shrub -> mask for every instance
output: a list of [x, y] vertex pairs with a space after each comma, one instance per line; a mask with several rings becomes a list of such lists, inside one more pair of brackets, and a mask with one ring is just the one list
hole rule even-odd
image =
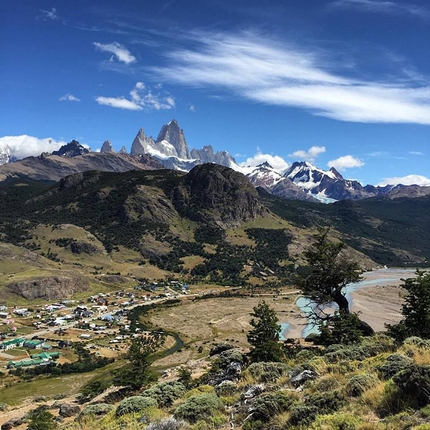
[[316, 430], [328, 429], [333, 430], [355, 430], [361, 427], [362, 420], [358, 417], [352, 415], [342, 414], [332, 414], [326, 415], [318, 416], [313, 424], [312, 428]]
[[305, 401], [305, 404], [315, 406], [317, 409], [319, 414], [325, 414], [333, 412], [337, 410], [345, 404], [346, 400], [343, 394], [340, 391], [336, 390], [323, 393], [318, 393], [310, 395]]
[[156, 400], [150, 397], [136, 396], [132, 396], [121, 401], [118, 406], [116, 411], [116, 415], [119, 416], [127, 414], [134, 412], [138, 412], [144, 409], [152, 406], [156, 406], [157, 404]]
[[147, 426], [145, 430], [178, 430], [182, 429], [185, 425], [185, 422], [176, 420], [175, 418], [168, 418], [170, 419], [163, 420], [156, 423], [152, 423]]
[[209, 356], [213, 356], [214, 355], [219, 354], [224, 351], [236, 348], [234, 346], [234, 345], [224, 342], [220, 342], [222, 343], [218, 343], [215, 345], [210, 349]]
[[247, 370], [253, 377], [257, 382], [273, 382], [288, 372], [289, 367], [283, 363], [275, 362], [257, 362], [250, 365]]
[[293, 426], [304, 426], [302, 427], [308, 426], [314, 421], [318, 413], [318, 408], [314, 406], [305, 405], [301, 404], [298, 404], [291, 409], [289, 421]]
[[358, 375], [352, 376], [349, 380], [346, 385], [346, 391], [349, 396], [355, 397], [359, 397], [363, 392], [372, 387], [376, 386], [378, 381], [376, 377], [372, 375], [365, 374]]
[[142, 397], [149, 397], [155, 399], [159, 407], [168, 407], [172, 405], [175, 400], [183, 396], [187, 390], [185, 386], [181, 383], [176, 381], [169, 382], [159, 383], [142, 392]]
[[217, 386], [215, 387], [215, 391], [218, 396], [227, 396], [231, 395], [235, 393], [237, 389], [237, 384], [231, 381], [226, 380], [228, 381], [224, 381]]
[[281, 391], [277, 391], [279, 392], [270, 393], [264, 396], [261, 396], [256, 399], [252, 406], [253, 420], [258, 420], [263, 422], [268, 421], [275, 415], [282, 413], [286, 410], [292, 405], [293, 401], [289, 396]]
[[199, 395], [190, 397], [183, 403], [176, 408], [174, 412], [174, 417], [177, 418], [184, 419], [191, 423], [194, 423], [200, 420], [208, 420], [215, 412], [220, 411], [225, 407], [222, 402], [215, 394], [206, 393]]
[[412, 364], [399, 372], [394, 376], [393, 380], [401, 392], [402, 396], [409, 405], [413, 407], [422, 407], [429, 403], [430, 383], [430, 366], [420, 366], [416, 364]]
[[430, 349], [430, 340], [424, 339], [421, 338], [416, 336], [411, 336], [413, 337], [408, 337], [408, 338], [404, 340], [403, 344], [406, 345], [410, 345], [415, 346], [422, 349]]
[[10, 407], [5, 403], [0, 403], [0, 410], [1, 412], [8, 411], [6, 410]]
[[394, 376], [397, 373], [402, 370], [411, 365], [413, 361], [409, 358], [403, 355], [395, 353], [387, 357], [386, 362], [380, 366], [378, 370], [379, 370], [383, 378], [387, 380]]
[[108, 414], [108, 413], [114, 409], [114, 406], [109, 404], [104, 403], [101, 403], [97, 404], [87, 405], [78, 416], [78, 419], [83, 417], [92, 415], [99, 416]]
[[218, 362], [220, 367], [222, 368], [226, 368], [231, 362], [239, 362], [237, 363], [243, 364], [246, 362], [246, 358], [244, 354], [238, 349], [230, 349], [224, 351], [219, 354], [217, 361]]

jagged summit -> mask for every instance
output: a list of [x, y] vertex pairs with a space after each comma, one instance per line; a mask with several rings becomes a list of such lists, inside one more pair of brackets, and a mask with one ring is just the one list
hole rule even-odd
[[115, 152], [113, 148], [112, 143], [111, 144], [110, 140], [106, 140], [103, 144], [100, 151], [101, 153], [110, 152]]
[[178, 122], [174, 119], [170, 121], [170, 122], [163, 126], [157, 138], [156, 144], [160, 145], [164, 142], [167, 142], [175, 148], [178, 158], [187, 159], [191, 158], [190, 152], [187, 144], [183, 130], [179, 126]]
[[90, 151], [83, 146], [77, 141], [76, 140], [72, 140], [71, 142], [65, 145], [61, 146], [59, 150], [57, 151], [53, 151], [52, 155], [54, 155], [66, 157], [74, 157], [85, 154], [88, 154]]

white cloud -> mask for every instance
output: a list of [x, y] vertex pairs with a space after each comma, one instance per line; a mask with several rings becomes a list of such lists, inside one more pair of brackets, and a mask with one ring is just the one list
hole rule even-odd
[[281, 170], [285, 169], [289, 167], [289, 163], [279, 156], [275, 155], [268, 154], [264, 154], [259, 150], [253, 157], [247, 158], [244, 162], [240, 163], [240, 166], [245, 167], [250, 166], [254, 167], [267, 161], [273, 168], [277, 170]]
[[346, 155], [330, 161], [327, 163], [328, 167], [333, 167], [338, 170], [341, 171], [345, 170], [349, 168], [360, 167], [364, 166], [364, 162], [350, 155]]
[[314, 162], [317, 157], [322, 154], [326, 152], [326, 148], [323, 146], [312, 146], [312, 147], [307, 150], [308, 151], [302, 150], [298, 150], [289, 155], [289, 157], [303, 160], [307, 161]]
[[249, 100], [272, 105], [296, 107], [308, 110], [313, 114], [343, 121], [375, 123], [413, 123], [430, 125], [430, 83], [411, 82], [409, 88], [401, 78], [404, 69], [398, 71], [400, 79], [387, 82], [360, 81], [332, 73], [332, 66], [319, 55], [247, 32], [237, 35], [221, 34], [195, 35], [196, 48], [174, 50], [166, 54], [169, 61], [168, 66], [151, 68], [158, 76], [167, 81], [195, 87], [215, 87]]
[[420, 151], [410, 151], [409, 154], [414, 155], [421, 156], [419, 155], [424, 155], [424, 153]]
[[175, 107], [175, 99], [167, 93], [163, 93], [153, 94], [151, 90], [147, 88], [143, 82], [137, 82], [134, 88], [130, 92], [131, 101], [123, 96], [115, 98], [116, 97], [106, 97], [100, 96], [96, 98], [98, 104], [126, 110], [161, 110], [170, 109]]
[[369, 12], [375, 12], [402, 15], [408, 14], [422, 18], [430, 18], [430, 9], [410, 3], [404, 3], [381, 0], [336, 0], [329, 4], [330, 7], [343, 8], [352, 8]]
[[113, 57], [117, 58], [118, 61], [128, 64], [135, 63], [136, 59], [125, 46], [122, 45], [117, 42], [114, 42], [110, 44], [102, 44], [97, 42], [93, 42], [94, 46], [99, 50], [103, 52], [107, 52], [113, 54], [110, 61], [113, 61]]
[[31, 156], [37, 156], [44, 152], [52, 152], [59, 149], [61, 146], [67, 143], [63, 141], [56, 141], [50, 138], [45, 138], [41, 139], [36, 137], [25, 135], [18, 136], [8, 136], [0, 137], [0, 148], [5, 149], [9, 148], [13, 158], [19, 159]]
[[46, 19], [56, 20], [59, 19], [56, 8], [53, 8], [50, 10], [51, 11], [42, 9], [40, 10]]
[[71, 94], [67, 94], [59, 98], [60, 101], [72, 101], [78, 102], [82, 101], [78, 98]]
[[430, 178], [420, 175], [410, 174], [412, 175], [407, 175], [402, 177], [384, 178], [383, 177], [383, 181], [376, 185], [379, 185], [377, 186], [396, 185], [400, 184], [405, 185], [413, 185], [426, 186], [430, 186]]

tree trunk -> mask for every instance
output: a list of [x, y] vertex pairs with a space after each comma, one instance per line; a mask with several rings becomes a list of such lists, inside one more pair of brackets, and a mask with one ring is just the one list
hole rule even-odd
[[335, 293], [333, 297], [333, 301], [338, 305], [339, 309], [339, 313], [344, 314], [350, 314], [349, 305], [348, 301], [344, 294], [343, 295], [340, 290]]

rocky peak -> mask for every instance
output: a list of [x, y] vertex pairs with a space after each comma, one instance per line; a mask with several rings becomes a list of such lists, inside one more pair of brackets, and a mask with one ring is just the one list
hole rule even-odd
[[103, 144], [100, 151], [101, 153], [110, 152], [115, 152], [111, 143], [109, 140], [106, 140]]
[[273, 169], [273, 167], [266, 161], [256, 166], [258, 168]]
[[123, 145], [120, 150], [119, 153], [122, 154], [127, 154], [127, 150], [125, 146]]
[[190, 159], [191, 157], [189, 149], [185, 139], [184, 133], [182, 129], [181, 130], [178, 123], [176, 120], [172, 120], [167, 124], [163, 126], [157, 138], [157, 145], [161, 142], [165, 141], [171, 144], [176, 150], [179, 158]]
[[88, 154], [90, 151], [83, 146], [77, 141], [76, 140], [72, 140], [71, 142], [65, 145], [61, 146], [59, 150], [57, 151], [53, 151], [52, 155], [62, 156], [65, 157], [69, 158], [79, 156], [84, 154]]
[[344, 180], [343, 176], [333, 167], [331, 167], [330, 169], [330, 173], [331, 171], [335, 176], [337, 178], [340, 180]]
[[148, 153], [148, 148], [153, 146], [155, 142], [154, 143], [154, 139], [151, 137], [147, 137], [145, 133], [143, 128], [140, 128], [140, 129], [137, 135], [132, 144], [131, 149], [131, 155], [139, 155]]

